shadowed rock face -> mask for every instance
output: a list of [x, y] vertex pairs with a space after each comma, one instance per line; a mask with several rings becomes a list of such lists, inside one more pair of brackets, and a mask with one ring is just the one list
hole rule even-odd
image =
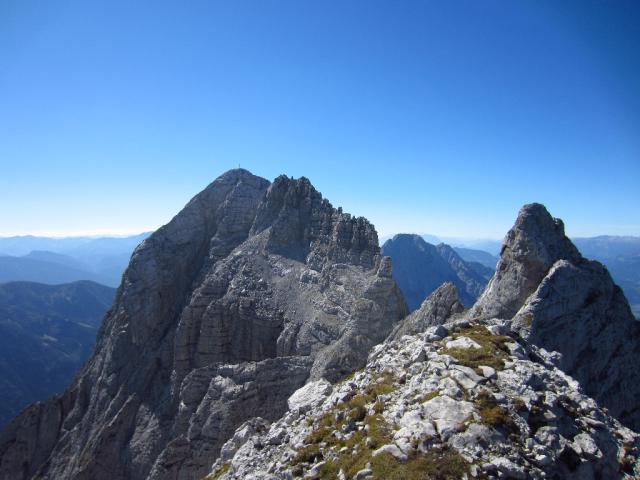
[[493, 317], [513, 319], [512, 328], [529, 341], [548, 350], [556, 350], [562, 354], [561, 368], [579, 381], [585, 391], [625, 424], [636, 430], [640, 430], [640, 371], [637, 367], [640, 363], [640, 323], [636, 321], [620, 288], [614, 284], [606, 268], [598, 262], [585, 260], [565, 235], [562, 222], [551, 217], [542, 204], [533, 204], [523, 207], [514, 226], [507, 234], [496, 273], [482, 296], [472, 310], [470, 318], [488, 319]]
[[477, 272], [458, 255], [453, 248], [445, 244], [433, 245], [426, 242], [421, 236], [413, 234], [399, 234], [386, 241], [382, 247], [382, 253], [392, 258], [394, 266], [394, 278], [405, 295], [409, 308], [413, 311], [419, 308], [423, 301], [445, 282], [451, 282], [457, 287], [461, 303], [471, 306], [483, 291], [488, 280]]
[[335, 379], [364, 365], [369, 348], [383, 339], [408, 310], [392, 277], [389, 260], [380, 256], [375, 228], [363, 218], [355, 218], [331, 207], [305, 178], [295, 180], [282, 176], [271, 183], [242, 169], [225, 173], [192, 200], [173, 220], [153, 234], [135, 251], [119, 289], [114, 306], [104, 321], [95, 352], [72, 386], [60, 397], [29, 407], [0, 434], [0, 479], [42, 478], [107, 479], [191, 479], [206, 475], [220, 448], [241, 422], [256, 415], [275, 420], [285, 411], [287, 397], [310, 378]]

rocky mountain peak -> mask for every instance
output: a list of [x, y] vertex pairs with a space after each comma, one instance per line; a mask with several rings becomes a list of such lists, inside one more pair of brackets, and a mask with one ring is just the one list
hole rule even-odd
[[581, 257], [578, 251], [565, 234], [562, 220], [551, 216], [544, 205], [537, 203], [531, 203], [523, 206], [520, 210], [514, 225], [507, 235], [503, 249], [509, 249], [519, 256], [535, 259], [543, 263], [553, 263], [559, 259], [575, 261]]
[[457, 287], [451, 282], [446, 282], [427, 297], [421, 305], [419, 309], [415, 311], [408, 316], [397, 325], [387, 339], [399, 339], [405, 335], [414, 335], [426, 331], [427, 328], [444, 324], [448, 320], [454, 315], [464, 312], [464, 307], [461, 303]]
[[640, 361], [640, 322], [636, 321], [620, 288], [613, 281], [606, 268], [598, 262], [585, 259], [565, 235], [562, 221], [552, 217], [541, 204], [532, 204], [522, 207], [514, 226], [506, 237], [496, 272], [483, 294], [469, 314], [469, 318], [486, 320], [497, 318], [512, 320], [512, 328], [528, 341], [538, 346], [561, 354], [558, 365], [566, 372], [577, 379], [586, 392], [607, 408], [624, 424], [636, 430], [640, 428], [640, 409], [637, 400], [640, 394], [640, 372], [636, 366]]
[[379, 260], [378, 238], [374, 227], [364, 217], [356, 218], [333, 207], [313, 186], [307, 178], [293, 179], [286, 176], [279, 176], [267, 190], [265, 200], [259, 208], [252, 230], [253, 235], [269, 229], [267, 247], [273, 252], [306, 262], [316, 270], [321, 271], [324, 261], [348, 263], [372, 269]]
[[55, 478], [128, 479], [190, 479], [204, 476], [225, 442], [240, 423], [256, 415], [274, 421], [284, 412], [289, 395], [311, 378], [335, 380], [364, 365], [368, 351], [387, 336], [408, 309], [392, 277], [390, 261], [380, 257], [376, 230], [366, 219], [353, 217], [331, 206], [306, 178], [279, 177], [272, 183], [240, 168], [222, 175], [192, 199], [172, 220], [145, 240], [134, 252], [113, 306], [104, 321], [94, 353], [71, 387], [62, 396], [28, 408], [0, 434], [0, 479]]
[[543, 204], [533, 203], [522, 207], [513, 226], [506, 235], [495, 274], [483, 294], [474, 307], [474, 315], [485, 318], [495, 317], [504, 318], [512, 318], [557, 260], [567, 260], [576, 263], [582, 259], [581, 255], [565, 234], [562, 220], [552, 217]]
[[486, 285], [487, 280], [477, 272], [458, 255], [450, 246], [443, 244], [436, 246], [425, 241], [421, 236], [414, 234], [398, 234], [386, 241], [382, 247], [383, 255], [391, 257], [394, 265], [394, 277], [403, 292], [411, 310], [418, 309], [427, 296], [433, 292], [444, 283], [451, 282], [456, 286], [460, 296], [460, 302], [470, 307], [483, 291]]

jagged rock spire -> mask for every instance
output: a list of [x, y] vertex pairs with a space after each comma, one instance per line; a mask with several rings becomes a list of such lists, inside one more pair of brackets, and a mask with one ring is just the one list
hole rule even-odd
[[585, 260], [565, 235], [562, 221], [551, 216], [542, 204], [529, 204], [521, 209], [515, 224], [506, 236], [497, 270], [489, 285], [468, 316], [472, 318], [489, 319], [493, 317], [513, 320], [512, 327], [524, 338], [538, 346], [561, 353], [560, 367], [579, 381], [584, 390], [626, 425], [636, 430], [640, 429], [640, 368], [640, 322], [635, 320], [622, 290], [614, 283], [606, 268], [598, 262]]
[[562, 259], [574, 262], [581, 260], [581, 254], [565, 235], [563, 222], [559, 219], [553, 218], [542, 204], [535, 203], [522, 206], [514, 225], [505, 237], [501, 253], [501, 257], [496, 269], [496, 273], [472, 310], [474, 316], [485, 318], [497, 317], [511, 319], [536, 288], [555, 262]]

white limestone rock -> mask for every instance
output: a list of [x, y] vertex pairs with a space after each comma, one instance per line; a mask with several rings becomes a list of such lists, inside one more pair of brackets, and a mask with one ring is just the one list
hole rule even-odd
[[475, 341], [467, 337], [463, 336], [459, 336], [458, 338], [449, 341], [445, 344], [448, 349], [458, 348], [465, 349], [482, 349], [481, 345]]
[[326, 396], [332, 392], [332, 385], [324, 379], [314, 381], [310, 382], [294, 392], [288, 399], [288, 406], [290, 411], [306, 412], [312, 409], [324, 400]]

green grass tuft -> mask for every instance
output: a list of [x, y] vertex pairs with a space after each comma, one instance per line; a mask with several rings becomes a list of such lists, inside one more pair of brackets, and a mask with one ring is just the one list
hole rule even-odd
[[475, 401], [478, 408], [482, 423], [496, 429], [503, 429], [509, 433], [517, 431], [517, 428], [512, 418], [506, 409], [498, 405], [494, 397], [488, 392], [482, 389], [479, 393]]
[[453, 357], [462, 365], [475, 369], [482, 365], [489, 366], [497, 370], [504, 370], [504, 360], [509, 358], [510, 352], [505, 343], [514, 341], [510, 337], [494, 335], [482, 325], [471, 325], [462, 329], [452, 335], [455, 338], [462, 336], [468, 337], [478, 343], [481, 347], [480, 349], [468, 348], [457, 348], [443, 349], [440, 353], [449, 355]]
[[374, 479], [397, 480], [458, 480], [469, 473], [469, 465], [464, 458], [454, 451], [446, 448], [438, 449], [434, 448], [423, 455], [417, 453], [411, 456], [407, 462], [401, 463], [392, 456], [385, 453], [372, 458], [371, 465]]
[[229, 471], [230, 467], [230, 463], [224, 463], [218, 467], [215, 471], [203, 478], [203, 480], [217, 480], [222, 477], [225, 473]]
[[437, 390], [432, 391], [432, 392], [419, 396], [416, 400], [422, 403], [425, 403], [440, 395], [440, 392]]

